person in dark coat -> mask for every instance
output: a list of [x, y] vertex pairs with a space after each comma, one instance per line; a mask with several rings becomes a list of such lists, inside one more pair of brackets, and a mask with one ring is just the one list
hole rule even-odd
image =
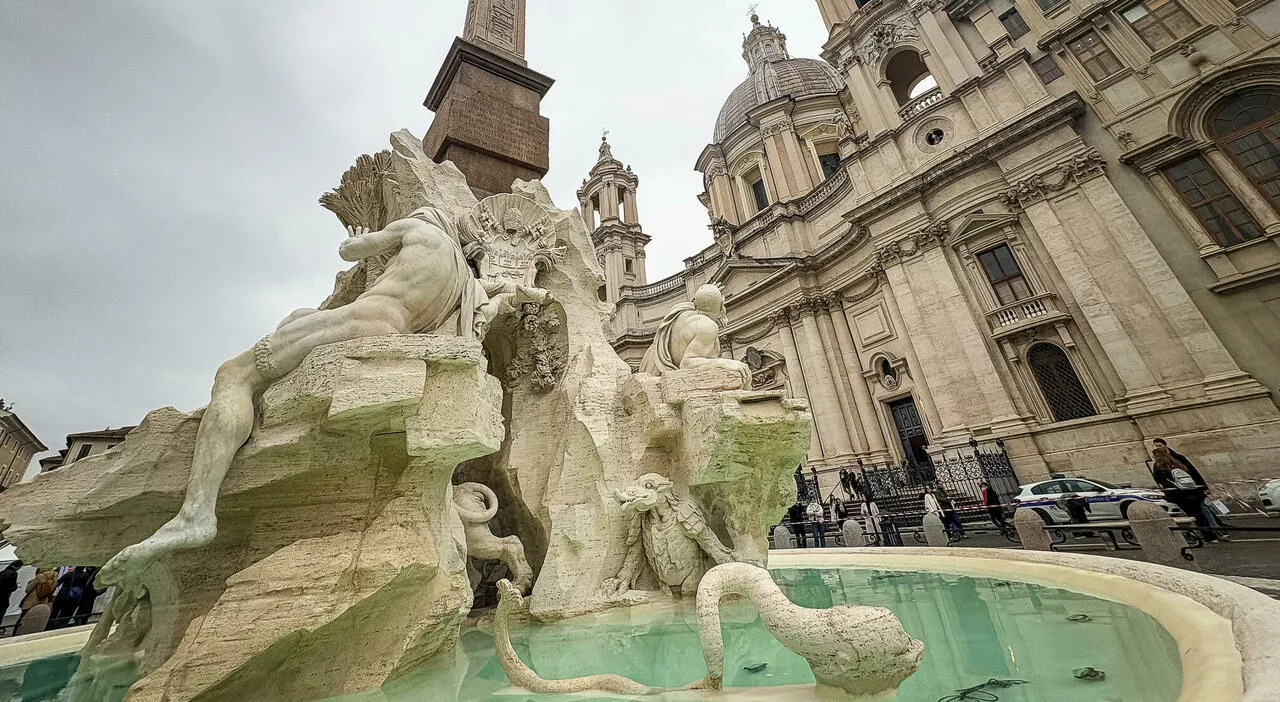
[[13, 594], [18, 588], [18, 572], [23, 565], [22, 561], [18, 560], [10, 563], [2, 570], [0, 570], [0, 600], [3, 604], [3, 608], [0, 611], [0, 618], [7, 612]]
[[795, 538], [797, 548], [806, 548], [806, 533], [804, 521], [806, 517], [803, 506], [798, 502], [788, 509], [788, 526], [792, 531]]
[[1158, 444], [1152, 452], [1152, 474], [1158, 486], [1162, 488], [1166, 499], [1176, 505], [1196, 521], [1197, 526], [1201, 528], [1201, 534], [1206, 541], [1215, 541], [1220, 538], [1227, 539], [1226, 535], [1213, 530], [1220, 526], [1205, 503], [1207, 488], [1198, 472], [1173, 456], [1173, 452], [1164, 445]]
[[70, 626], [71, 620], [79, 605], [91, 576], [86, 570], [84, 566], [77, 566], [72, 570], [65, 573], [57, 580], [58, 589], [53, 601], [52, 610], [47, 628], [49, 630]]
[[985, 480], [979, 483], [981, 491], [981, 496], [982, 502], [991, 520], [996, 527], [1003, 530], [1009, 526], [1004, 515], [1004, 509], [998, 494]]
[[94, 605], [98, 596], [105, 593], [106, 589], [96, 590], [96, 576], [99, 569], [95, 567], [85, 569], [89, 576], [80, 600], [75, 610], [73, 620], [74, 625], [79, 626], [87, 624], [89, 619], [92, 614]]

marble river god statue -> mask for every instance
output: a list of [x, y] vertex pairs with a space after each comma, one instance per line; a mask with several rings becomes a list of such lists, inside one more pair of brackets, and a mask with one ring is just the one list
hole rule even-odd
[[459, 336], [483, 335], [485, 306], [491, 304], [482, 284], [472, 275], [454, 220], [438, 208], [424, 207], [376, 232], [357, 230], [338, 249], [342, 259], [355, 262], [399, 248], [376, 281], [351, 303], [329, 310], [300, 309], [289, 315], [279, 326], [250, 349], [224, 363], [216, 373], [210, 401], [199, 426], [187, 494], [178, 514], [147, 539], [124, 549], [102, 568], [97, 581], [130, 592], [139, 575], [158, 557], [177, 549], [195, 548], [213, 540], [217, 530], [215, 510], [219, 489], [237, 450], [246, 442], [253, 426], [255, 398], [277, 379], [297, 367], [311, 350], [326, 344], [365, 337], [435, 331], [459, 311]]
[[720, 358], [719, 328], [726, 318], [724, 293], [716, 285], [708, 284], [702, 286], [696, 291], [692, 302], [678, 303], [670, 309], [658, 326], [651, 346], [642, 359], [640, 372], [659, 377], [670, 370], [706, 367], [719, 367], [735, 371], [741, 375], [743, 388], [750, 385], [750, 370], [744, 363], [731, 359]]

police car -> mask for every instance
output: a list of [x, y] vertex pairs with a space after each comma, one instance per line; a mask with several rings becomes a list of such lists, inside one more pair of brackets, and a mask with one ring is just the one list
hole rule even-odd
[[1090, 509], [1089, 518], [1093, 521], [1116, 521], [1126, 519], [1129, 506], [1138, 501], [1153, 502], [1174, 515], [1182, 515], [1181, 510], [1164, 499], [1163, 492], [1154, 489], [1132, 488], [1115, 486], [1102, 481], [1076, 477], [1059, 477], [1049, 480], [1020, 486], [1020, 492], [1014, 499], [1018, 509], [1030, 509], [1048, 524], [1071, 522], [1068, 513], [1058, 504], [1066, 494], [1074, 493], [1086, 499]]
[[1280, 479], [1276, 479], [1270, 481], [1258, 490], [1258, 494], [1264, 510], [1268, 515], [1273, 517], [1280, 516]]

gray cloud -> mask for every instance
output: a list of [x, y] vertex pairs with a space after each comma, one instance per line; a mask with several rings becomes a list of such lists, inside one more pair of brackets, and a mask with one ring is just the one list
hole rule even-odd
[[[404, 126], [422, 135], [432, 115], [420, 104], [450, 42], [461, 29], [466, 0], [273, 0], [136, 0], [129, 2], [6, 0], [0, 7], [0, 347], [0, 393], [50, 448], [62, 448], [65, 434], [135, 423], [150, 409], [170, 404], [188, 410], [204, 403], [217, 364], [250, 345], [292, 309], [322, 301], [342, 264], [335, 251], [344, 234], [334, 217], [315, 203], [359, 154], [385, 148], [387, 133]], [[542, 106], [552, 123], [552, 169], [545, 180], [560, 207], [575, 207], [575, 190], [595, 160], [600, 130], [608, 126], [615, 155], [640, 174], [640, 220], [653, 238], [647, 262], [652, 280], [680, 269], [683, 259], [711, 241], [692, 163], [708, 140], [721, 101], [746, 74], [739, 47], [747, 25], [745, 1], [530, 0], [527, 52], [530, 66], [558, 80]], [[760, 14], [785, 29], [793, 55], [816, 56], [825, 35], [815, 3], [802, 0], [762, 2]]]

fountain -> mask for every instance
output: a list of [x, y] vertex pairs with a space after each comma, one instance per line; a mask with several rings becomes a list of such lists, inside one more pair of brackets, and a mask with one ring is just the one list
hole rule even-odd
[[[323, 201], [352, 233], [341, 253], [356, 266], [338, 275], [333, 294], [315, 310], [300, 310], [219, 372], [210, 407], [192, 412], [156, 409], [119, 446], [0, 494], [5, 534], [29, 564], [102, 563], [117, 595], [88, 640], [0, 646], [0, 668], [47, 680], [54, 693], [82, 701], [394, 699], [481, 700], [511, 694], [539, 700], [574, 691], [658, 699], [868, 699], [902, 694], [932, 700], [976, 678], [1020, 678], [1049, 695], [1008, 699], [1054, 699], [1058, 659], [1117, 668], [1095, 651], [1134, 656], [1134, 673], [1109, 678], [1130, 699], [1276, 699], [1274, 603], [1221, 580], [1144, 565], [1051, 554], [860, 548], [770, 556], [766, 533], [796, 498], [792, 472], [808, 450], [811, 420], [805, 402], [750, 388], [747, 366], [721, 357], [718, 332], [724, 296], [708, 285], [668, 313], [638, 374], [607, 343], [609, 311], [596, 294], [603, 281], [586, 225], [576, 212], [557, 209], [539, 181], [516, 181], [511, 193], [476, 199], [459, 169], [427, 158], [417, 137], [400, 130], [387, 151], [362, 157]], [[1106, 627], [1069, 624], [1066, 608], [1091, 611]], [[73, 666], [57, 654], [83, 642]], [[1039, 632], [1060, 631], [1057, 651]]]

